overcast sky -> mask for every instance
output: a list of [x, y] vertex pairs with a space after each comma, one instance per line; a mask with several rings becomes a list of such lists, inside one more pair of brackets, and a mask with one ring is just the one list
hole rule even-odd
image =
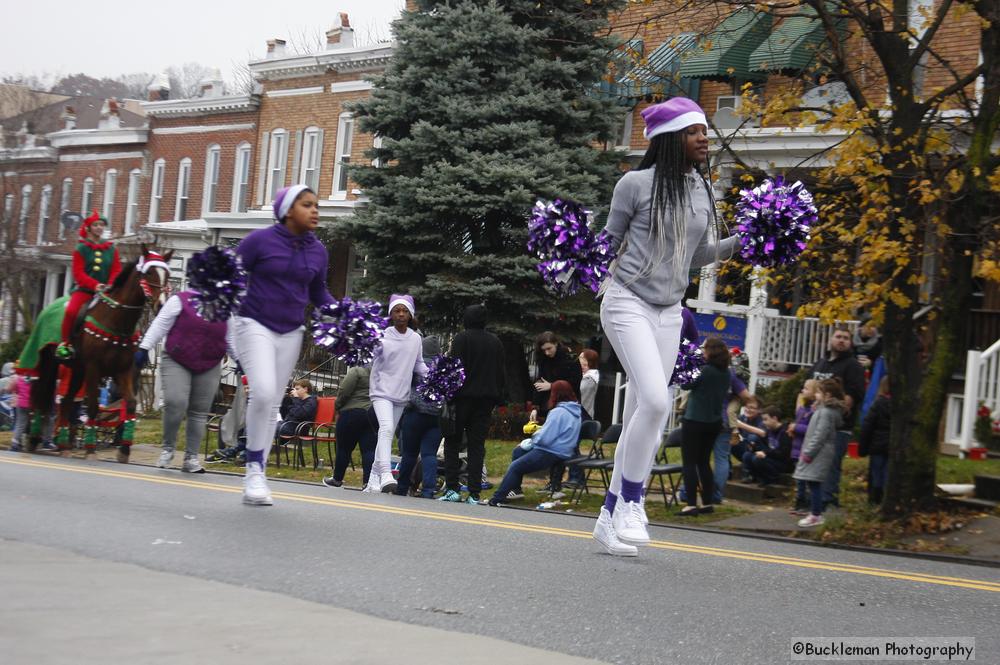
[[322, 34], [335, 23], [339, 11], [348, 12], [358, 43], [390, 38], [389, 23], [398, 16], [404, 0], [169, 0], [153, 3], [127, 3], [71, 2], [67, 0], [12, 0], [3, 14], [6, 28], [0, 43], [0, 75], [42, 75], [84, 73], [98, 78], [136, 72], [158, 73], [171, 66], [192, 62], [221, 69], [224, 78], [229, 79], [234, 62], [264, 57], [267, 39], [277, 37], [300, 42], [303, 35]]

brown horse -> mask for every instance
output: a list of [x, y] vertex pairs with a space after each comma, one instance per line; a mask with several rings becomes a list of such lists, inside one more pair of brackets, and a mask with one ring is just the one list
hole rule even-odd
[[[85, 317], [82, 329], [76, 332], [72, 343], [76, 351], [75, 357], [64, 365], [69, 369], [68, 388], [63, 394], [57, 425], [57, 442], [63, 455], [69, 455], [71, 434], [75, 434], [76, 424], [72, 419], [74, 397], [84, 385], [88, 420], [85, 426], [84, 442], [87, 454], [95, 452], [100, 381], [106, 377], [112, 378], [125, 404], [126, 414], [117, 461], [127, 463], [135, 427], [134, 356], [140, 336], [136, 328], [147, 306], [151, 306], [154, 314], [161, 308], [169, 294], [169, 262], [173, 250], [161, 255], [143, 245], [140, 259], [125, 266], [108, 289], [96, 295]], [[48, 413], [54, 402], [60, 367], [50, 346], [40, 354], [39, 379], [32, 388], [32, 405], [36, 412]]]

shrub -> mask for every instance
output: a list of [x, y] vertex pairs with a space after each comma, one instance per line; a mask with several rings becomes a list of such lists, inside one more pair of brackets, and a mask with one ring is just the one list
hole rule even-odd
[[764, 387], [759, 387], [756, 394], [759, 399], [762, 407], [773, 405], [777, 406], [781, 409], [783, 420], [788, 421], [794, 418], [797, 398], [808, 375], [808, 370], [803, 369], [787, 379], [774, 382]]

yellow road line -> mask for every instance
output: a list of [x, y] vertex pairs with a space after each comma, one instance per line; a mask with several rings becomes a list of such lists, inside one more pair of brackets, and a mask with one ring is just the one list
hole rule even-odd
[[[835, 572], [839, 572], [994, 592], [1000, 592], [1000, 582], [906, 572], [841, 563], [835, 563], [777, 555], [654, 540], [649, 544], [652, 548]], [[542, 534], [585, 539], [591, 538], [591, 532], [563, 528], [528, 524], [464, 515], [454, 515], [410, 508], [373, 504], [273, 490], [272, 495], [276, 498], [292, 501], [429, 519], [440, 521]], [[242, 488], [192, 479], [162, 477], [133, 472], [49, 462], [32, 458], [22, 459], [2, 456], [0, 462], [15, 465], [134, 480], [159, 484], [198, 488], [231, 493], [240, 493]]]

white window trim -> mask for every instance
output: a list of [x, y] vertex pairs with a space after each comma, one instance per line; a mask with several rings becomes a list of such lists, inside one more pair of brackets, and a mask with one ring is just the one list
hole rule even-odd
[[345, 155], [349, 164], [353, 140], [354, 121], [353, 114], [349, 112], [340, 113], [338, 121], [334, 172], [332, 186], [331, 198], [335, 200], [346, 200], [348, 191], [346, 179], [344, 189], [339, 189], [338, 185], [345, 176], [342, 159]]
[[157, 222], [162, 201], [165, 176], [166, 159], [160, 158], [154, 162], [152, 179], [150, 204], [148, 221], [151, 223]]
[[183, 214], [185, 217], [188, 212], [187, 207], [190, 202], [190, 179], [192, 160], [186, 157], [179, 161], [176, 198], [175, 198], [174, 221], [182, 221], [181, 201], [185, 202]]
[[629, 109], [624, 116], [620, 132], [616, 140], [616, 147], [622, 149], [627, 149], [630, 147], [633, 128], [633, 119], [634, 109]]
[[52, 195], [53, 189], [51, 185], [44, 185], [42, 189], [40, 200], [38, 227], [36, 234], [36, 244], [41, 245], [45, 243], [45, 235], [51, 214]]
[[141, 169], [136, 168], [129, 171], [129, 180], [126, 206], [126, 210], [123, 235], [128, 235], [132, 233], [139, 216], [139, 189], [141, 181]]
[[61, 185], [60, 217], [58, 227], [58, 239], [61, 240], [65, 239], [65, 229], [62, 223], [62, 214], [72, 210], [71, 205], [73, 178], [64, 178]]
[[220, 177], [221, 163], [221, 146], [218, 144], [212, 144], [206, 149], [205, 172], [203, 189], [202, 208], [201, 214], [203, 216], [208, 213], [215, 212], [215, 209], [218, 204], [218, 190]]
[[[299, 173], [299, 182], [310, 186], [314, 191], [318, 190], [320, 168], [322, 157], [322, 141], [323, 133], [320, 128], [313, 126], [304, 130], [302, 141], [301, 163]], [[311, 160], [308, 153], [311, 144], [314, 151]]]
[[83, 181], [83, 188], [81, 194], [81, 213], [85, 219], [87, 217], [91, 214], [93, 206], [94, 184], [94, 178], [88, 176]]
[[289, 133], [281, 128], [271, 130], [270, 147], [267, 162], [267, 176], [265, 194], [265, 201], [272, 201], [278, 189], [285, 186], [288, 156]]
[[107, 221], [106, 232], [110, 233], [113, 222], [112, 218], [114, 213], [115, 198], [117, 194], [117, 187], [118, 173], [117, 169], [109, 169], [105, 174], [105, 183], [103, 195], [102, 214]]
[[31, 211], [31, 197], [33, 190], [32, 184], [22, 185], [21, 192], [20, 208], [18, 219], [17, 244], [24, 244], [28, 241], [26, 239], [27, 231], [27, 224]]
[[0, 246], [5, 248], [7, 244], [9, 228], [13, 221], [13, 212], [15, 196], [13, 193], [7, 193], [4, 198], [3, 220], [4, 226], [0, 235]]
[[[231, 212], [244, 212], [249, 206], [249, 194], [252, 163], [252, 145], [248, 142], [242, 142], [236, 147], [234, 163], [234, 171], [231, 201]], [[244, 184], [242, 178], [241, 167], [245, 160], [246, 167], [246, 180]], [[245, 188], [244, 193], [241, 199], [241, 188]]]

